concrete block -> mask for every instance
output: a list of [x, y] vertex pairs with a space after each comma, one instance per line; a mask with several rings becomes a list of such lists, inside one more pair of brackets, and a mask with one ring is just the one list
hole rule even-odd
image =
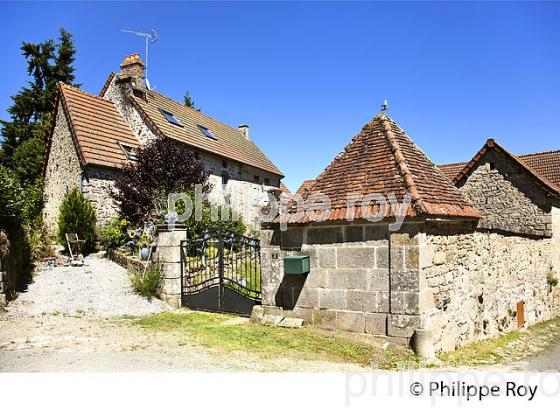
[[284, 317], [287, 318], [298, 318], [303, 319], [303, 324], [305, 325], [312, 324], [313, 322], [313, 309], [311, 308], [294, 307], [294, 309], [292, 310], [284, 310]]
[[362, 312], [353, 312], [338, 311], [336, 314], [336, 325], [337, 329], [345, 331], [352, 332], [363, 333], [365, 330], [365, 314]]
[[289, 317], [284, 317], [278, 324], [279, 327], [294, 328], [300, 328], [303, 324], [303, 319], [299, 318]]
[[264, 309], [263, 313], [266, 317], [266, 315], [273, 316], [278, 316], [282, 317], [283, 315], [283, 308], [278, 306], [268, 305], [263, 306]]
[[281, 248], [287, 250], [300, 250], [302, 246], [303, 242], [303, 228], [288, 228], [287, 230], [281, 233]]
[[338, 310], [342, 310], [346, 309], [346, 291], [338, 289], [337, 290], [327, 289], [319, 289], [319, 308], [325, 309]]
[[328, 330], [336, 330], [336, 312], [331, 310], [313, 310], [313, 325]]
[[406, 292], [392, 291], [391, 294], [391, 306], [390, 304], [391, 313], [398, 314], [419, 314], [419, 292]]
[[366, 275], [367, 279], [367, 289], [374, 291], [389, 291], [389, 273], [388, 269], [371, 269], [373, 270], [368, 270]]
[[364, 237], [365, 241], [374, 241], [376, 245], [387, 246], [387, 242], [389, 237], [388, 224], [374, 224], [365, 226]]
[[259, 305], [255, 305], [252, 310], [250, 318], [250, 321], [254, 323], [261, 323], [263, 319], [264, 315], [264, 310], [263, 306]]
[[391, 290], [396, 291], [419, 291], [419, 278], [420, 272], [416, 269], [404, 269], [393, 274], [391, 278]]
[[414, 245], [410, 246], [408, 246], [404, 248], [405, 254], [405, 268], [410, 269], [418, 269], [420, 265], [419, 254], [419, 247]]
[[261, 323], [264, 325], [270, 325], [274, 326], [279, 324], [282, 319], [283, 319], [282, 316], [272, 315], [264, 314], [263, 318]]
[[322, 268], [336, 268], [336, 260], [337, 256], [335, 247], [330, 248], [321, 248], [317, 249], [318, 266]]
[[367, 289], [367, 270], [363, 269], [342, 269], [330, 269], [326, 271], [326, 287], [330, 289], [358, 289], [363, 290]]
[[337, 249], [337, 264], [338, 268], [375, 268], [375, 252], [373, 247], [346, 247]]
[[364, 227], [362, 226], [347, 226], [345, 229], [345, 241], [346, 243], [355, 242], [362, 242], [364, 239]]
[[307, 235], [307, 244], [326, 244], [343, 243], [342, 227], [323, 227], [321, 228], [308, 228]]
[[317, 288], [305, 288], [301, 290], [301, 293], [296, 298], [295, 302], [295, 306], [299, 307], [310, 308], [315, 308], [319, 306], [319, 297]]
[[389, 264], [388, 247], [386, 246], [376, 247], [376, 266], [374, 266], [378, 269], [387, 269], [389, 268]]
[[404, 269], [404, 246], [398, 245], [391, 245], [390, 265], [392, 273], [399, 272]]
[[387, 314], [379, 313], [365, 313], [365, 332], [369, 334], [378, 335], [384, 336], [387, 335]]
[[392, 314], [388, 316], [388, 327], [387, 332], [389, 336], [404, 337], [409, 338], [413, 335], [415, 330], [420, 326], [420, 316], [402, 315], [398, 315]]

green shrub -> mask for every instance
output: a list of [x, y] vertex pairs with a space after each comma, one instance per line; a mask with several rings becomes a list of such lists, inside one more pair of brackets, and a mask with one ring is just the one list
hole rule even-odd
[[149, 265], [145, 273], [143, 272], [131, 272], [131, 280], [133, 288], [137, 293], [147, 298], [150, 300], [158, 295], [160, 290], [163, 278], [163, 266], [161, 262], [157, 262]]
[[9, 169], [1, 165], [0, 166], [0, 225], [4, 226], [21, 220], [22, 204], [22, 197], [23, 191], [15, 173]]
[[44, 181], [41, 177], [25, 185], [22, 196], [22, 217], [25, 225], [35, 229], [42, 229], [42, 213], [44, 201], [43, 200], [43, 193]]
[[105, 248], [110, 249], [118, 248], [126, 243], [127, 239], [127, 235], [125, 231], [127, 225], [122, 223], [120, 219], [116, 217], [113, 217], [102, 227], [99, 233], [99, 238]]
[[59, 212], [57, 236], [58, 241], [67, 248], [67, 244], [65, 234], [70, 233], [76, 233], [80, 239], [85, 241], [82, 251], [87, 251], [92, 249], [95, 238], [96, 215], [93, 207], [90, 203], [76, 187], [66, 194], [60, 206]]

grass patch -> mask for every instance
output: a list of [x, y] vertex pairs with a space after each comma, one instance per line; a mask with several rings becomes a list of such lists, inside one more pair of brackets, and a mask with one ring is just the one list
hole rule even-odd
[[560, 341], [560, 316], [553, 319], [530, 326], [526, 330], [509, 332], [501, 336], [476, 342], [452, 352], [441, 353], [437, 356], [442, 362], [441, 366], [484, 366], [510, 363], [541, 352], [556, 343]]
[[409, 349], [395, 347], [382, 350], [378, 343], [355, 340], [351, 337], [342, 334], [328, 333], [313, 327], [308, 326], [297, 329], [292, 329], [248, 323], [238, 324], [226, 324], [227, 321], [235, 316], [220, 314], [202, 313], [197, 312], [188, 314], [161, 313], [138, 319], [134, 323], [144, 328], [159, 331], [172, 331], [186, 334], [205, 347], [233, 351], [244, 351], [259, 354], [268, 357], [280, 355], [311, 359], [353, 363], [365, 366], [375, 363], [378, 367], [386, 369], [395, 368], [399, 362], [408, 361], [416, 362], [415, 357]]

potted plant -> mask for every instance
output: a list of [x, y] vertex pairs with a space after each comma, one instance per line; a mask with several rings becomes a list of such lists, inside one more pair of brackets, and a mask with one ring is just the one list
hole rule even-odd
[[145, 232], [138, 238], [138, 242], [137, 244], [139, 249], [140, 257], [142, 261], [147, 261], [149, 257], [149, 251], [150, 241], [148, 236]]

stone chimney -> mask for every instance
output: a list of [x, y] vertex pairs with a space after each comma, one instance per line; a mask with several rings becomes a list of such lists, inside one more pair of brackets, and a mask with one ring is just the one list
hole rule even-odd
[[249, 126], [245, 124], [243, 124], [238, 126], [238, 130], [245, 138], [245, 139], [249, 140]]
[[120, 65], [122, 75], [138, 77], [142, 79], [144, 78], [144, 71], [145, 65], [138, 53], [137, 53], [126, 56], [122, 63]]

